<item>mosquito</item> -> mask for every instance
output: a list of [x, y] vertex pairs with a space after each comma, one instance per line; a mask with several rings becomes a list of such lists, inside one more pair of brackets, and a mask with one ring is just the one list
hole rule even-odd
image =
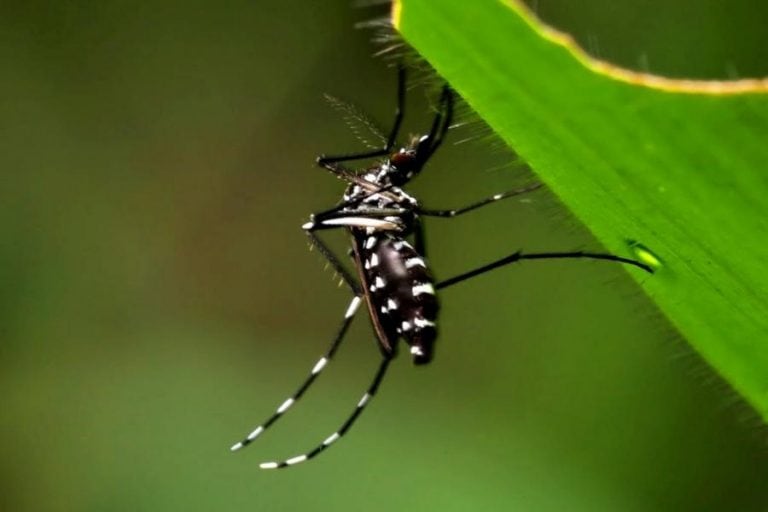
[[[353, 294], [336, 335], [326, 352], [315, 364], [296, 392], [284, 401], [268, 419], [230, 449], [236, 452], [251, 443], [273, 425], [304, 395], [336, 353], [355, 315], [363, 303], [367, 307], [382, 358], [374, 377], [352, 412], [335, 432], [307, 452], [284, 460], [260, 463], [261, 469], [277, 469], [295, 465], [314, 458], [346, 434], [375, 395], [397, 350], [397, 343], [401, 338], [408, 347], [414, 363], [419, 366], [429, 363], [433, 358], [439, 308], [436, 292], [495, 269], [525, 260], [568, 259], [588, 259], [609, 261], [632, 265], [652, 274], [653, 268], [643, 262], [610, 254], [579, 251], [535, 253], [514, 252], [504, 257], [442, 281], [435, 280], [427, 263], [421, 217], [453, 218], [501, 200], [519, 196], [541, 187], [537, 184], [497, 194], [457, 209], [441, 210], [427, 209], [401, 187], [419, 174], [443, 142], [453, 120], [454, 94], [447, 85], [443, 86], [429, 131], [401, 146], [397, 142], [404, 114], [406, 79], [404, 67], [398, 69], [397, 102], [393, 125], [382, 147], [359, 153], [317, 157], [317, 164], [347, 183], [342, 201], [333, 208], [313, 214], [302, 227], [310, 242], [326, 259]], [[345, 229], [351, 237], [351, 251], [356, 275], [351, 274], [316, 233], [327, 229]], [[343, 163], [378, 158], [375, 164], [362, 170], [346, 168]]]

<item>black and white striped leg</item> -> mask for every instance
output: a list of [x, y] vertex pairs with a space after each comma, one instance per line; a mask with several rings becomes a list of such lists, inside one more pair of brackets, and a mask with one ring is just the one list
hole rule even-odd
[[383, 359], [373, 380], [351, 414], [344, 422], [339, 429], [314, 448], [304, 454], [292, 457], [282, 461], [276, 461], [264, 462], [260, 464], [260, 469], [278, 469], [304, 462], [313, 458], [319, 454], [346, 434], [358, 418], [375, 394], [382, 380], [392, 359], [387, 357]]
[[521, 195], [538, 189], [542, 186], [539, 182], [526, 187], [505, 192], [494, 195], [461, 208], [449, 210], [441, 210], [419, 209], [418, 213], [425, 216], [444, 217], [454, 217], [469, 212], [497, 201]]
[[248, 445], [252, 442], [266, 430], [271, 426], [289, 409], [299, 400], [319, 375], [333, 357], [340, 345], [348, 329], [350, 324], [362, 301], [362, 296], [355, 296], [350, 303], [347, 309], [340, 327], [331, 345], [324, 355], [316, 362], [307, 378], [300, 386], [297, 391], [288, 398], [277, 408], [276, 412], [263, 423], [257, 427], [247, 436], [242, 440], [231, 447], [231, 451], [236, 451]]
[[405, 87], [406, 79], [404, 66], [400, 66], [398, 70], [397, 105], [393, 125], [387, 140], [386, 146], [380, 149], [358, 153], [335, 156], [328, 156], [322, 155], [317, 158], [317, 164], [334, 172], [338, 172], [333, 167], [339, 163], [348, 161], [372, 158], [386, 155], [390, 153], [396, 142], [404, 114], [405, 100]]
[[653, 273], [653, 268], [646, 264], [639, 261], [610, 254], [600, 253], [593, 253], [581, 251], [565, 252], [535, 253], [525, 254], [519, 251], [510, 255], [472, 270], [437, 283], [434, 287], [436, 289], [442, 289], [503, 266], [523, 260], [552, 259], [590, 259], [610, 261], [631, 265], [641, 269], [649, 273]]

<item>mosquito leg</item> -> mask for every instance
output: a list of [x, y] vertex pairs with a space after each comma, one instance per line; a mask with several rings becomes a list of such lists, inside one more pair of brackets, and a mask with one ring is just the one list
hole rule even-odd
[[404, 67], [401, 63], [398, 68], [397, 102], [396, 110], [392, 128], [388, 137], [385, 149], [389, 152], [391, 151], [396, 143], [404, 114], [405, 108], [406, 71]]
[[349, 304], [340, 327], [329, 348], [323, 356], [316, 362], [309, 375], [294, 394], [293, 394], [280, 405], [274, 414], [242, 440], [231, 447], [231, 451], [237, 451], [253, 442], [256, 438], [275, 423], [294, 403], [300, 399], [332, 358], [340, 345], [357, 310], [362, 301], [361, 296], [356, 295]]
[[354, 295], [358, 296], [362, 295], [362, 290], [357, 282], [341, 263], [331, 250], [327, 246], [313, 231], [315, 227], [311, 225], [305, 225], [305, 232], [309, 239], [312, 246], [317, 248], [322, 255], [326, 258], [336, 273], [340, 275], [344, 283], [348, 284]]
[[509, 264], [523, 260], [550, 259], [590, 259], [610, 261], [631, 265], [650, 273], [654, 273], [652, 267], [635, 260], [610, 254], [600, 253], [593, 253], [581, 251], [566, 252], [534, 253], [525, 254], [519, 251], [498, 260], [440, 282], [435, 285], [435, 289], [443, 289], [463, 281]]
[[538, 182], [529, 186], [519, 189], [509, 191], [495, 195], [461, 208], [449, 210], [441, 210], [419, 209], [418, 213], [425, 216], [444, 217], [455, 217], [462, 214], [479, 208], [495, 202], [501, 200], [520, 195], [539, 189], [542, 185]]
[[437, 114], [435, 115], [431, 129], [427, 137], [433, 141], [428, 153], [425, 157], [426, 161], [441, 145], [445, 135], [451, 124], [453, 119], [453, 114], [454, 96], [450, 88], [446, 83], [442, 90], [439, 109]]
[[347, 433], [375, 394], [381, 382], [392, 359], [386, 356], [382, 361], [372, 381], [367, 390], [357, 404], [354, 410], [337, 431], [328, 437], [321, 443], [311, 450], [303, 454], [278, 462], [265, 462], [260, 464], [260, 469], [278, 469], [304, 462], [313, 458], [323, 451]]
[[398, 69], [397, 104], [393, 126], [387, 139], [386, 146], [380, 149], [372, 150], [359, 153], [355, 153], [335, 156], [328, 156], [322, 155], [317, 158], [317, 163], [321, 166], [333, 171], [330, 166], [339, 163], [348, 161], [372, 158], [382, 156], [389, 154], [396, 143], [404, 114], [405, 98], [405, 83], [406, 81], [405, 68], [401, 65]]

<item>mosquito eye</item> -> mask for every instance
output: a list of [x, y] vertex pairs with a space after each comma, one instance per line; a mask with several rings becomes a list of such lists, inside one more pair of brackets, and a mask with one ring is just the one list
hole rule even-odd
[[415, 155], [411, 152], [398, 152], [391, 155], [390, 159], [390, 163], [396, 168], [400, 171], [406, 172], [413, 169], [416, 161]]

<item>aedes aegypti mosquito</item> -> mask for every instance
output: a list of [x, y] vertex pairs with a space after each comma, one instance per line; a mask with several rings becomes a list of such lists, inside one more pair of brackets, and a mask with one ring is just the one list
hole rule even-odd
[[[344, 435], [352, 426], [376, 392], [396, 351], [398, 339], [402, 338], [409, 347], [415, 365], [427, 364], [433, 357], [433, 347], [437, 334], [436, 323], [439, 306], [435, 292], [484, 273], [521, 260], [579, 258], [613, 261], [632, 265], [651, 273], [654, 269], [642, 262], [610, 254], [583, 252], [515, 253], [446, 280], [435, 281], [426, 262], [421, 216], [454, 217], [506, 198], [514, 197], [539, 188], [538, 184], [498, 194], [458, 209], [434, 210], [422, 207], [418, 200], [400, 188], [418, 174], [442, 143], [452, 122], [454, 101], [453, 91], [445, 84], [440, 95], [437, 110], [428, 133], [395, 150], [404, 111], [406, 80], [402, 66], [398, 72], [397, 107], [393, 125], [383, 148], [365, 152], [331, 157], [323, 155], [316, 160], [319, 165], [348, 183], [343, 199], [336, 207], [310, 215], [310, 221], [302, 226], [312, 245], [318, 248], [353, 294], [339, 329], [328, 350], [317, 362], [298, 390], [278, 407], [275, 413], [230, 450], [236, 451], [248, 445], [278, 420], [308, 389], [335, 354], [359, 306], [363, 303], [367, 306], [383, 359], [372, 381], [353, 411], [338, 430], [308, 452], [279, 462], [260, 463], [261, 469], [276, 469], [294, 465], [312, 459]], [[353, 278], [315, 231], [345, 227], [351, 236], [353, 258], [357, 276]], [[360, 173], [344, 167], [343, 162], [372, 158], [383, 158]], [[413, 245], [405, 238], [412, 237]]]

